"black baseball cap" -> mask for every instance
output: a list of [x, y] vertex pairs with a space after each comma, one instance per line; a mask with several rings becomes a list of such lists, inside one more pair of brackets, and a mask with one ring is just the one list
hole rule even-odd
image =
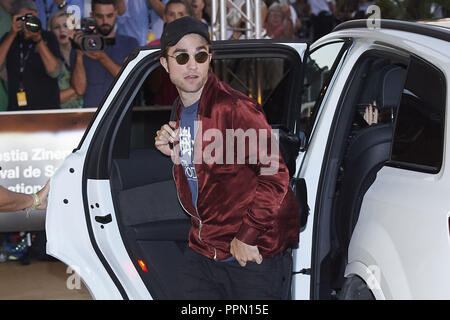
[[16, 0], [12, 3], [11, 10], [11, 14], [13, 15], [17, 14], [20, 10], [24, 8], [36, 11], [38, 11], [37, 7], [34, 1], [32, 0]]
[[208, 43], [211, 44], [208, 26], [204, 23], [190, 16], [186, 16], [175, 20], [165, 25], [160, 41], [162, 50], [169, 46], [176, 45], [181, 38], [188, 34], [194, 33], [199, 35], [205, 38]]

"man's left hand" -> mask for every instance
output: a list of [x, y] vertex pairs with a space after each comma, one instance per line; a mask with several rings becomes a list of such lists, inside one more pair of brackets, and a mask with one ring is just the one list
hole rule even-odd
[[234, 237], [230, 244], [230, 252], [232, 255], [242, 267], [245, 267], [247, 262], [256, 262], [257, 264], [261, 264], [263, 259], [261, 255], [257, 246], [252, 246], [245, 243], [241, 241]]
[[34, 42], [40, 42], [42, 39], [41, 33], [40, 31], [36, 32], [32, 32], [25, 28], [24, 29], [24, 38], [26, 39], [30, 39]]
[[106, 53], [103, 51], [98, 51], [86, 52], [85, 50], [84, 54], [90, 58], [94, 60], [100, 61], [98, 60], [100, 60], [106, 56]]

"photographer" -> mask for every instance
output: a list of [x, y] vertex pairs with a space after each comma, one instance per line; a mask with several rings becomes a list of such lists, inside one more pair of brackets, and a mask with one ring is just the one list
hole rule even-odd
[[31, 110], [55, 108], [59, 108], [60, 102], [57, 78], [62, 69], [58, 59], [60, 55], [57, 40], [52, 33], [41, 30], [35, 3], [31, 0], [16, 0], [12, 6], [12, 23], [10, 31], [0, 40], [0, 66], [6, 64], [8, 79], [8, 97], [9, 103], [8, 110]]
[[[0, 0], [0, 39], [10, 30], [11, 24], [11, 17], [10, 13], [13, 0]], [[0, 68], [0, 111], [6, 111], [8, 104], [7, 79], [6, 72], [4, 68]]]
[[[86, 83], [86, 90], [84, 96], [84, 107], [98, 107], [107, 91], [120, 70], [122, 65], [127, 57], [138, 44], [135, 38], [128, 36], [116, 34], [115, 28], [118, 12], [116, 1], [112, 0], [92, 0], [92, 12], [91, 14], [95, 21], [95, 34], [99, 35], [104, 38], [106, 46], [101, 50], [84, 50], [82, 59], [75, 59], [75, 53], [72, 49], [71, 59], [77, 72], [73, 72], [72, 77], [72, 86], [79, 87], [81, 83]], [[83, 35], [79, 30], [74, 39], [75, 43], [83, 42]], [[76, 51], [79, 55], [81, 51], [79, 47]]]

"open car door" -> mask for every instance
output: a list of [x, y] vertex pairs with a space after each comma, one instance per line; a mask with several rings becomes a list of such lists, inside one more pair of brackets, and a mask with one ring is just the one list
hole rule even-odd
[[[177, 94], [159, 63], [159, 50], [152, 48], [141, 48], [131, 55], [102, 104], [86, 132], [79, 146], [65, 161], [52, 178], [50, 195], [46, 221], [47, 243], [47, 253], [59, 259], [77, 271], [95, 299], [175, 299], [178, 289], [177, 272], [181, 265], [191, 222], [179, 203], [172, 173], [172, 161], [154, 148], [154, 138], [157, 130], [169, 119], [172, 103]], [[281, 149], [288, 155], [286, 161], [293, 179], [298, 175], [301, 161], [297, 160], [301, 144], [298, 117], [302, 110], [303, 62], [307, 47], [304, 43], [281, 43], [271, 40], [233, 41], [214, 42], [211, 70], [222, 80], [255, 99], [262, 105], [269, 123], [279, 131]], [[309, 285], [304, 294], [308, 299]], [[294, 269], [305, 268], [294, 264]], [[297, 299], [303, 295], [297, 292]]]

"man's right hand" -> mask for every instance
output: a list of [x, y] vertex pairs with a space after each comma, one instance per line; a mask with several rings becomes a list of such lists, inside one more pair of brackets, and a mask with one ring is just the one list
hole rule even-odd
[[103, 59], [108, 58], [107, 54], [103, 51], [93, 51], [89, 52], [87, 51], [83, 53], [93, 60], [100, 61]]
[[155, 139], [155, 146], [159, 151], [168, 156], [172, 156], [174, 151], [170, 148], [169, 143], [173, 143], [177, 138], [177, 131], [179, 131], [175, 129], [176, 125], [176, 121], [169, 121], [169, 123], [162, 126], [160, 130], [157, 131]]
[[257, 264], [261, 264], [263, 260], [262, 256], [259, 252], [258, 246], [249, 245], [241, 241], [235, 237], [230, 244], [230, 252], [239, 264], [243, 267], [245, 267], [247, 262], [256, 262]]
[[12, 17], [12, 20], [10, 32], [12, 35], [16, 36], [18, 32], [22, 30], [24, 27], [24, 22], [20, 20], [18, 22], [17, 19], [18, 18], [22, 16], [17, 14]]

